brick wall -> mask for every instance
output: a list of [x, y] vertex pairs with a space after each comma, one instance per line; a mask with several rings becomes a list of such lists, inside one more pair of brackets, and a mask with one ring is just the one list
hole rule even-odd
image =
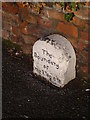
[[30, 9], [28, 8], [23, 8], [22, 4], [18, 2], [16, 3], [11, 3], [7, 2], [9, 3], [2, 3], [2, 36], [4, 39], [8, 39], [15, 43], [19, 44], [22, 48], [24, 53], [29, 54], [33, 53], [32, 52], [32, 47], [36, 40], [41, 37], [55, 33], [61, 34], [62, 35], [66, 37], [70, 41], [74, 48], [76, 52], [77, 60], [77, 71], [82, 71], [83, 75], [85, 75], [85, 77], [88, 73], [88, 64], [90, 61], [90, 60], [88, 57], [89, 48], [89, 44], [90, 30], [89, 32], [90, 21], [81, 19], [75, 16], [74, 17], [72, 21], [68, 22], [64, 19], [64, 14], [66, 13], [59, 12], [56, 10], [51, 8], [45, 7], [43, 9], [40, 14], [37, 14], [35, 8]]

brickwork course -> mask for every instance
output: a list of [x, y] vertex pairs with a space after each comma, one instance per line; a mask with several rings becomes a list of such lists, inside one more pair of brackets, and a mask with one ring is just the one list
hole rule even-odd
[[40, 14], [37, 14], [36, 10], [35, 12], [35, 8], [30, 9], [26, 7], [23, 7], [22, 3], [18, 2], [14, 3], [4, 2], [2, 4], [2, 35], [3, 39], [7, 39], [13, 42], [14, 43], [21, 45], [22, 48], [24, 53], [28, 54], [32, 54], [32, 48], [35, 42], [41, 37], [42, 37], [55, 33], [57, 33], [64, 36], [70, 41], [74, 48], [76, 53], [77, 59], [77, 64], [79, 64], [79, 68], [77, 67], [78, 70], [83, 72], [83, 75], [87, 76], [88, 74], [88, 66], [90, 62], [88, 55], [89, 53], [89, 48], [90, 40], [89, 42], [90, 36], [90, 32], [89, 28], [90, 24], [90, 21], [88, 20], [81, 19], [76, 16], [74, 16], [72, 21], [68, 22], [64, 19], [64, 17], [65, 13], [61, 12], [58, 11], [52, 8], [46, 7], [44, 7]]

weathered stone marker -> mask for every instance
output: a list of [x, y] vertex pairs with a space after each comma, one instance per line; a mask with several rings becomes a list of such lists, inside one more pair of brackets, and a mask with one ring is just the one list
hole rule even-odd
[[36, 41], [33, 47], [33, 57], [34, 61], [33, 66], [33, 71], [34, 73], [43, 77], [48, 81], [52, 83], [54, 85], [58, 87], [62, 87], [70, 81], [75, 78], [76, 74], [75, 68], [76, 62], [76, 56], [73, 48], [71, 44], [66, 38], [62, 36], [57, 34], [53, 34], [53, 35], [48, 36], [44, 38], [39, 39], [37, 42]]

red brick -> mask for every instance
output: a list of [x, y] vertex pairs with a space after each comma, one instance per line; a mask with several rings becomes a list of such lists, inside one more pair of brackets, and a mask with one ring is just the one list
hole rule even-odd
[[23, 38], [20, 36], [18, 36], [18, 40], [17, 44], [21, 46], [24, 44]]
[[64, 17], [64, 13], [59, 12], [55, 10], [50, 9], [52, 10], [47, 9], [43, 9], [45, 10], [42, 10], [42, 13], [45, 17], [54, 19], [64, 21], [65, 20]]
[[88, 56], [89, 56], [88, 52], [84, 51], [82, 51], [82, 56], [84, 60], [86, 60], [87, 63], [88, 61]]
[[88, 73], [88, 66], [85, 66], [82, 68], [84, 73]]
[[90, 20], [87, 20], [86, 22], [89, 26], [88, 25], [88, 29], [90, 25]]
[[88, 59], [88, 63], [90, 64], [90, 56]]
[[18, 45], [22, 46], [24, 42], [23, 43], [23, 38], [20, 36], [16, 36], [18, 35], [11, 34], [10, 36], [10, 40], [14, 43], [18, 44]]
[[3, 11], [7, 11], [7, 3], [6, 2], [2, 2], [2, 9]]
[[67, 38], [71, 43], [72, 44], [74, 48], [78, 49], [78, 40], [76, 39], [71, 38]]
[[32, 54], [32, 46], [28, 44], [23, 44], [22, 48], [23, 52], [23, 53], [28, 54]]
[[53, 28], [53, 21], [48, 19], [43, 19], [45, 18], [38, 17], [37, 19], [38, 25], [42, 26], [46, 28]]
[[85, 43], [83, 40], [79, 40], [78, 46], [80, 50], [81, 51], [86, 49], [87, 52], [88, 48], [89, 50], [88, 43]]
[[86, 31], [88, 32], [80, 31], [80, 39], [85, 40], [87, 40], [87, 42], [90, 38], [90, 32]]
[[29, 31], [27, 26], [21, 29], [21, 30], [23, 34], [28, 35], [29, 35]]
[[29, 34], [33, 35], [34, 36], [40, 37], [40, 34], [42, 30], [40, 27], [41, 26], [32, 26], [34, 25], [28, 27]]
[[29, 26], [28, 31], [29, 29], [29, 34], [35, 36], [37, 36], [39, 38], [43, 36], [49, 35], [51, 33], [55, 33], [55, 31], [53, 29], [49, 30], [50, 29], [45, 29], [45, 27], [43, 27], [43, 28], [38, 25], [31, 25], [33, 26]]
[[21, 28], [23, 28], [27, 26], [29, 24], [25, 21], [24, 20], [21, 24]]
[[44, 27], [42, 28], [41, 26], [37, 25], [31, 25], [28, 27], [28, 31], [30, 35], [37, 36], [39, 38], [43, 36], [50, 35], [48, 34], [55, 33], [55, 30], [52, 29], [50, 30]]
[[26, 26], [23, 28], [22, 29], [22, 33], [26, 35], [29, 35], [40, 36], [40, 27], [32, 25], [28, 26], [30, 25]]
[[8, 2], [7, 5], [7, 12], [13, 14], [17, 14], [18, 12], [18, 8], [16, 4], [14, 3]]
[[23, 9], [19, 11], [20, 19], [22, 20], [26, 20], [26, 19], [30, 13], [29, 12], [27, 8], [23, 8]]
[[23, 8], [23, 4], [21, 2], [17, 2], [17, 4], [19, 8], [19, 9]]
[[75, 16], [73, 19], [73, 24], [78, 25], [76, 26], [83, 27], [84, 29], [88, 29], [88, 23], [86, 21], [79, 18]]
[[8, 40], [9, 38], [9, 31], [3, 30], [2, 31], [2, 38]]
[[18, 36], [16, 35], [11, 35], [10, 38], [13, 43], [18, 43]]
[[28, 23], [38, 24], [37, 23], [37, 16], [31, 15], [30, 14], [26, 17], [26, 21], [28, 21]]
[[57, 30], [61, 33], [66, 34], [64, 35], [70, 36], [76, 38], [78, 38], [78, 31], [77, 27], [76, 27], [73, 25], [66, 23], [68, 24], [62, 23], [64, 22], [59, 22], [57, 28]]
[[89, 52], [84, 51], [84, 55], [87, 61], [88, 61]]
[[10, 31], [12, 30], [12, 26], [9, 22], [3, 21], [2, 22], [2, 29]]
[[21, 34], [21, 32], [20, 27], [14, 27], [16, 26], [12, 27], [12, 33], [15, 35], [20, 36]]
[[16, 25], [14, 26], [19, 25], [20, 21], [19, 20], [19, 16], [14, 16], [16, 15], [9, 14], [5, 12], [2, 12], [2, 21], [5, 21], [11, 24], [12, 25]]
[[37, 22], [37, 16], [34, 14], [33, 16], [32, 13], [30, 13], [28, 8], [23, 8], [23, 9], [19, 11], [19, 15], [22, 22], [22, 19], [24, 21], [28, 21], [26, 22], [36, 24]]
[[26, 34], [27, 36], [29, 33], [28, 24], [25, 20], [24, 22], [22, 22], [20, 26], [21, 28], [22, 33]]
[[37, 40], [37, 37], [33, 36], [28, 35], [30, 36], [24, 35], [22, 35], [22, 37], [24, 40], [25, 44], [29, 44], [33, 45]]

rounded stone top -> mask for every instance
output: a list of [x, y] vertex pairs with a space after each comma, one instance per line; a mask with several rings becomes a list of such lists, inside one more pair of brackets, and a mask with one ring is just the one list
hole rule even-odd
[[76, 61], [76, 57], [73, 47], [69, 41], [64, 37], [58, 34], [54, 34], [43, 38], [41, 38], [34, 44], [33, 49], [33, 57], [34, 61], [33, 68], [34, 69], [33, 72], [45, 78], [54, 85], [58, 87], [62, 87], [66, 84], [71, 80], [75, 78], [75, 69]]

